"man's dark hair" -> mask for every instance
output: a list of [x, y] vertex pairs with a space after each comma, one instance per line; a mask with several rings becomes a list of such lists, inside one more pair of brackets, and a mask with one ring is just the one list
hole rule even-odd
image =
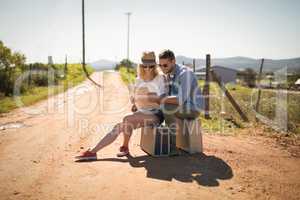
[[163, 50], [159, 55], [159, 59], [165, 59], [174, 60], [175, 59], [175, 55], [174, 54], [171, 50], [167, 49], [168, 50]]

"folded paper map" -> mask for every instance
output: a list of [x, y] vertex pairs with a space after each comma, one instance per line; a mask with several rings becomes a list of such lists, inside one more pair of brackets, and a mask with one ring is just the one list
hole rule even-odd
[[159, 108], [159, 104], [149, 101], [148, 96], [148, 95], [150, 92], [147, 87], [137, 87], [135, 90], [135, 103], [138, 109], [148, 109]]

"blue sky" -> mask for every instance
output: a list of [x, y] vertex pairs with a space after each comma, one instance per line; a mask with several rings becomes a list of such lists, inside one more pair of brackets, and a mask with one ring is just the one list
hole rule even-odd
[[[133, 13], [131, 19], [130, 58], [137, 62], [143, 50], [153, 50], [157, 53], [166, 48], [172, 49], [178, 55], [183, 55], [203, 59], [208, 52], [214, 57], [246, 56], [256, 58], [269, 58], [276, 59], [283, 58], [300, 57], [300, 0], [254, 0], [250, 1], [244, 0], [194, 0], [174, 1], [166, 0], [162, 1], [156, 0], [122, 0], [118, 1], [86, 0], [86, 56], [88, 62], [100, 59], [120, 60], [126, 56], [127, 19], [124, 13], [129, 11]], [[26, 55], [28, 62], [47, 62], [47, 56], [52, 55], [55, 62], [63, 62], [66, 53], [71, 62], [81, 62], [81, 0], [0, 0], [0, 39], [9, 47]]]

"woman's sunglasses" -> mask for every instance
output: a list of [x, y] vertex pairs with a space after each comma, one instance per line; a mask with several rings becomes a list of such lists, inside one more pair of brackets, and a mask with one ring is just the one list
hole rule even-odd
[[152, 69], [156, 66], [154, 65], [148, 66], [144, 65], [141, 65], [144, 69], [149, 68], [150, 69]]

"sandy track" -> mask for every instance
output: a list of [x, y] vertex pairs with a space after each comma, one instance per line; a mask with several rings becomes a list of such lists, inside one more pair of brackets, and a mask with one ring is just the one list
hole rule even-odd
[[[104, 84], [104, 90], [95, 87], [87, 81], [63, 94], [57, 95], [25, 109], [18, 109], [0, 118], [0, 123], [17, 122], [24, 123], [25, 127], [17, 129], [9, 129], [0, 131], [0, 190], [1, 194], [0, 199], [164, 199], [300, 199], [300, 157], [293, 157], [290, 152], [278, 145], [274, 139], [251, 135], [230, 136], [204, 135], [204, 155], [184, 155], [168, 158], [154, 158], [147, 156], [139, 149], [139, 142], [140, 136], [138, 130], [131, 140], [131, 157], [118, 159], [115, 155], [121, 143], [121, 137], [114, 143], [99, 153], [99, 160], [94, 162], [80, 163], [75, 163], [72, 157], [84, 148], [94, 144], [111, 128], [113, 124], [121, 120], [123, 115], [129, 111], [128, 92], [117, 73], [106, 73], [103, 79], [103, 73], [96, 72], [93, 77]], [[27, 112], [36, 112], [35, 116]]]

